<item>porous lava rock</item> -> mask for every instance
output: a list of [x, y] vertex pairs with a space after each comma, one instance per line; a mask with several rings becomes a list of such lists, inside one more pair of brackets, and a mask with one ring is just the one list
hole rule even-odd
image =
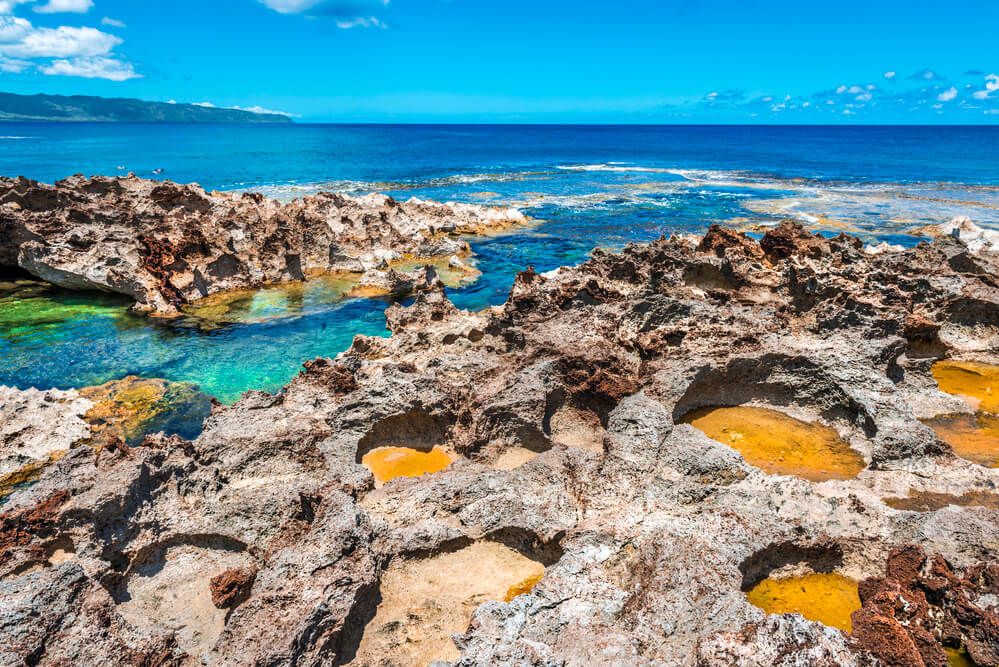
[[181, 306], [219, 292], [285, 281], [301, 281], [317, 273], [357, 273], [370, 290], [395, 294], [419, 288], [420, 282], [390, 270], [390, 262], [406, 258], [437, 260], [467, 256], [472, 251], [458, 235], [491, 232], [528, 221], [516, 209], [438, 203], [416, 199], [400, 202], [381, 194], [351, 197], [326, 192], [284, 203], [253, 193], [207, 192], [197, 185], [140, 179], [133, 176], [112, 178], [75, 176], [50, 185], [23, 178], [0, 178], [0, 268], [18, 268], [55, 285], [73, 289], [96, 289], [124, 294], [134, 300], [136, 310], [163, 315], [176, 314]]
[[[880, 627], [934, 657], [957, 629], [969, 651], [988, 642], [956, 615], [966, 609], [991, 619], [993, 600], [983, 584], [999, 559], [999, 515], [994, 507], [952, 505], [919, 512], [889, 507], [883, 500], [928, 492], [958, 496], [997, 488], [999, 472], [958, 458], [920, 419], [972, 409], [959, 398], [939, 392], [929, 368], [940, 355], [995, 364], [999, 359], [997, 260], [948, 236], [909, 250], [868, 254], [854, 237], [819, 238], [789, 223], [769, 232], [761, 242], [718, 230], [705, 242], [676, 237], [594, 255], [579, 267], [519, 275], [505, 304], [479, 312], [460, 311], [438, 287], [386, 312], [391, 338], [360, 337], [336, 359], [312, 362], [279, 394], [250, 392], [232, 406], [215, 408], [197, 439], [151, 437], [141, 446], [100, 456], [76, 449], [45, 470], [37, 484], [15, 492], [3, 507], [0, 573], [0, 662], [51, 665], [141, 661], [217, 665], [403, 664], [405, 631], [375, 625], [384, 586], [413, 590], [385, 575], [429, 570], [420, 562], [496, 542], [546, 567], [544, 576], [529, 593], [509, 599], [479, 599], [447, 658], [452, 664], [583, 665], [865, 665], [874, 659], [864, 639]], [[865, 459], [858, 477], [813, 483], [796, 476], [772, 476], [747, 464], [737, 452], [682, 421], [693, 409], [738, 405], [767, 407], [831, 427]], [[767, 576], [801, 570], [835, 572], [864, 583], [865, 608], [855, 638], [795, 614], [768, 615], [748, 602], [744, 592]], [[361, 458], [383, 446], [446, 447], [456, 460], [439, 473], [376, 484]], [[884, 587], [919, 602], [940, 594], [955, 623], [915, 636], [890, 624], [902, 616]], [[242, 603], [218, 610], [233, 570], [256, 573]], [[931, 572], [896, 555], [904, 544], [919, 544], [931, 558]], [[448, 597], [428, 597], [407, 618], [431, 618]], [[437, 629], [418, 627], [421, 642]], [[948, 261], [965, 252], [972, 262]], [[379, 646], [377, 660], [364, 647]]]

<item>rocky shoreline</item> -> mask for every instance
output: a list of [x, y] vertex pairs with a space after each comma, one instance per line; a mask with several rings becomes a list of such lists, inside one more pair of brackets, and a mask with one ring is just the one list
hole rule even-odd
[[[390, 339], [359, 336], [337, 360], [315, 359], [278, 395], [251, 392], [233, 406], [216, 406], [197, 439], [149, 436], [141, 447], [74, 448], [43, 471], [38, 482], [11, 495], [0, 516], [0, 664], [425, 664], [436, 657], [454, 664], [591, 665], [945, 665], [950, 648], [982, 665], [999, 663], [999, 511], [995, 502], [999, 470], [960, 458], [927, 422], [942, 415], [974, 414], [975, 406], [939, 387], [932, 370], [940, 359], [999, 364], [999, 257], [953, 234], [905, 251], [888, 248], [872, 255], [852, 236], [827, 239], [785, 223], [757, 241], [717, 226], [698, 239], [676, 237], [611, 253], [598, 251], [580, 267], [519, 274], [506, 304], [477, 313], [458, 310], [439, 286], [387, 311]], [[861, 459], [861, 472], [814, 483], [795, 474], [769, 474], [691, 424], [688, 415], [715, 406], [753, 406], [829, 429]], [[859, 583], [859, 609], [848, 632], [791, 614], [765, 614], [745, 594], [765, 578], [829, 572]], [[377, 484], [364, 457], [384, 447], [448, 451], [451, 463], [444, 471]], [[162, 311], [177, 302], [160, 279], [149, 279], [142, 302]], [[887, 503], [920, 496], [923, 504]]]
[[181, 307], [213, 294], [281, 282], [306, 280], [316, 274], [348, 274], [358, 282], [360, 295], [399, 294], [417, 290], [428, 278], [407, 276], [393, 269], [393, 264], [417, 261], [451, 265], [457, 272], [475, 273], [464, 261], [472, 252], [460, 235], [490, 233], [528, 222], [518, 210], [456, 203], [442, 204], [413, 198], [404, 202], [376, 194], [353, 198], [327, 192], [283, 203], [252, 193], [208, 192], [195, 184], [186, 185], [128, 177], [115, 178], [75, 176], [50, 185], [22, 178], [0, 178], [0, 269], [19, 269], [50, 283], [70, 289], [95, 289], [123, 294], [135, 300], [135, 310], [160, 315], [176, 315]]

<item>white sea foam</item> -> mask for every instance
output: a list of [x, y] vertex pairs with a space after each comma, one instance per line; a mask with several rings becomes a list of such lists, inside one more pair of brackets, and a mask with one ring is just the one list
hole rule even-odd
[[27, 136], [0, 136], [0, 140], [24, 140], [37, 139], [37, 137]]
[[625, 172], [648, 173], [672, 173], [670, 169], [629, 165], [621, 163], [612, 162], [610, 163], [575, 165], [559, 165], [555, 168], [564, 171], [597, 172]]

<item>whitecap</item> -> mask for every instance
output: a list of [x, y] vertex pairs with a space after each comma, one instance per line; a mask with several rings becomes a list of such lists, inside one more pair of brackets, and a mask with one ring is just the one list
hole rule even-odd
[[672, 173], [670, 169], [637, 166], [611, 162], [611, 163], [573, 165], [559, 165], [555, 168], [564, 171], [595, 172], [625, 172], [648, 173]]

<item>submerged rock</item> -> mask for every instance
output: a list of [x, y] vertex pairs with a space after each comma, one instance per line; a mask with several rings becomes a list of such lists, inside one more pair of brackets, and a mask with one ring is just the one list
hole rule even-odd
[[[459, 204], [444, 204], [414, 199], [402, 203], [381, 194], [353, 198], [325, 192], [284, 204], [256, 194], [207, 192], [195, 184], [185, 185], [129, 177], [117, 178], [75, 176], [50, 186], [26, 179], [0, 179], [0, 268], [17, 267], [53, 284], [70, 289], [93, 289], [121, 293], [135, 300], [136, 310], [172, 316], [184, 305], [220, 292], [286, 281], [300, 281], [317, 273], [365, 273], [368, 284], [383, 285], [371, 272], [386, 272], [391, 262], [408, 256], [442, 260], [472, 252], [459, 235], [492, 232], [528, 221], [518, 210]], [[396, 293], [407, 286], [387, 275], [388, 288], [378, 293]]]
[[[580, 267], [518, 275], [506, 304], [477, 313], [458, 310], [438, 285], [386, 313], [391, 338], [359, 337], [338, 359], [313, 361], [277, 396], [252, 391], [231, 407], [215, 407], [197, 439], [147, 437], [144, 446], [95, 457], [76, 450], [45, 470], [36, 485], [13, 493], [0, 517], [0, 661], [49, 665], [137, 661], [188, 664], [403, 665], [441, 658], [458, 665], [529, 664], [867, 665], [887, 646], [916, 645], [920, 657], [964, 647], [973, 659], [991, 660], [995, 637], [955, 616], [965, 608], [990, 629], [996, 604], [990, 577], [999, 562], [999, 508], [979, 499], [999, 487], [999, 471], [958, 457], [923, 420], [973, 410], [963, 399], [940, 390], [931, 368], [941, 357], [994, 365], [999, 359], [997, 260], [948, 236], [906, 251], [871, 255], [852, 237], [822, 238], [787, 223], [759, 241], [716, 228], [701, 242], [675, 237], [613, 253], [598, 251]], [[777, 411], [818, 433], [836, 433], [838, 451], [851, 456], [849, 473], [810, 480], [748, 463], [737, 449], [683, 421], [701, 409], [739, 407]], [[746, 597], [761, 582], [811, 574], [863, 583], [850, 635], [838, 604], [833, 618], [799, 607], [799, 613], [767, 614]], [[900, 610], [868, 585], [901, 546], [915, 542], [947, 563], [931, 573], [887, 573], [892, 591], [942, 594], [944, 615], [958, 623], [912, 635], [915, 606]], [[450, 464], [378, 484], [364, 458], [387, 447], [448, 452]]]

